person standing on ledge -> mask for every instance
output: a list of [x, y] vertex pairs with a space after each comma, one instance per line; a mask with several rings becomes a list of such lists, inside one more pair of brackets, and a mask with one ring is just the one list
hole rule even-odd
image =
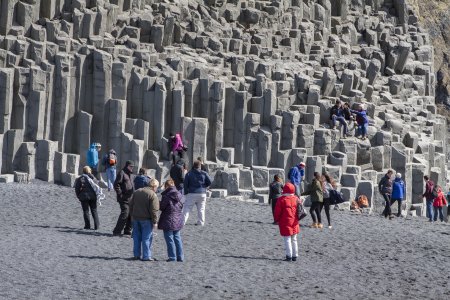
[[195, 204], [197, 207], [197, 220], [196, 225], [204, 226], [205, 222], [206, 193], [207, 188], [211, 185], [211, 180], [208, 174], [201, 170], [201, 162], [197, 160], [194, 163], [192, 170], [187, 173], [184, 182], [184, 191], [186, 198], [186, 200], [183, 208], [184, 222], [185, 225], [189, 217], [189, 214]]
[[134, 164], [132, 161], [128, 160], [125, 165], [125, 166], [119, 173], [114, 183], [114, 188], [116, 192], [117, 196], [117, 200], [120, 206], [121, 213], [120, 214], [115, 227], [113, 231], [113, 236], [122, 236], [122, 229], [124, 235], [131, 236], [131, 223], [129, 205], [129, 201], [131, 200], [134, 191], [133, 182], [131, 178], [134, 166]]
[[281, 178], [277, 173], [274, 177], [274, 181], [270, 184], [269, 197], [269, 203], [271, 204], [272, 212], [274, 219], [273, 224], [277, 224], [275, 220], [274, 213], [277, 201], [278, 198], [281, 197], [283, 190], [283, 182]]
[[296, 188], [290, 183], [286, 183], [283, 189], [283, 193], [281, 197], [277, 200], [275, 208], [274, 215], [275, 222], [277, 222], [279, 226], [280, 233], [284, 240], [285, 244], [285, 251], [286, 257], [284, 261], [297, 261], [298, 251], [297, 236], [300, 230], [299, 226], [299, 222], [297, 214], [297, 202], [299, 201], [298, 197], [294, 193]]
[[299, 198], [301, 194], [301, 184], [304, 179], [305, 173], [305, 164], [304, 162], [300, 162], [297, 166], [292, 167], [289, 171], [288, 176], [290, 182], [294, 185], [295, 189], [295, 193]]
[[421, 196], [426, 198], [426, 215], [429, 220], [429, 222], [433, 222], [434, 217], [434, 213], [433, 204], [436, 195], [433, 195], [434, 185], [435, 185], [433, 181], [426, 175], [422, 178], [424, 178], [425, 184], [425, 191], [423, 195]]
[[141, 259], [141, 252], [142, 254], [142, 261], [155, 261], [152, 257], [151, 248], [153, 236], [153, 230], [157, 228], [159, 205], [160, 204], [156, 194], [159, 184], [158, 180], [152, 179], [147, 186], [135, 191], [131, 200], [130, 201], [130, 214], [132, 219], [133, 229], [133, 251], [134, 259], [137, 260]]
[[383, 197], [385, 201], [385, 208], [383, 212], [383, 214], [386, 218], [390, 217], [391, 219], [391, 206], [392, 186], [392, 182], [391, 178], [394, 172], [393, 170], [389, 169], [387, 172], [380, 181], [378, 185], [378, 188], [380, 193]]
[[87, 152], [86, 158], [87, 162], [87, 165], [91, 168], [92, 174], [97, 180], [101, 180], [98, 172], [99, 154], [99, 153], [101, 149], [101, 144], [97, 143], [92, 143], [90, 147]]

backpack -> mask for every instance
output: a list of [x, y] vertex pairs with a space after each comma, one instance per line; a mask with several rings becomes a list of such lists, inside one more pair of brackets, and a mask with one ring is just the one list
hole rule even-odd
[[334, 190], [330, 190], [330, 196], [331, 204], [333, 204], [333, 205], [342, 203], [346, 201], [342, 192], [337, 191], [333, 189]]
[[107, 164], [109, 164], [109, 166], [113, 166], [116, 165], [117, 161], [116, 155], [112, 153], [109, 153], [107, 157]]
[[358, 196], [357, 203], [359, 207], [364, 208], [369, 207], [369, 202], [367, 196], [363, 195], [359, 195], [361, 196]]

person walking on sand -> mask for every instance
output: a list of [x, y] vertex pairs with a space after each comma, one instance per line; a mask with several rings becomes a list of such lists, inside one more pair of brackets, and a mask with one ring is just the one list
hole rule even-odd
[[274, 213], [274, 219], [278, 224], [281, 236], [283, 236], [284, 241], [285, 245], [285, 257], [284, 261], [296, 261], [298, 256], [298, 251], [297, 236], [300, 231], [298, 218], [297, 213], [297, 204], [299, 200], [297, 196], [294, 194], [295, 190], [294, 185], [290, 183], [286, 183], [283, 189], [283, 193], [281, 197], [277, 200]]
[[129, 202], [133, 195], [134, 190], [133, 183], [131, 179], [132, 174], [134, 166], [134, 163], [129, 160], [126, 163], [124, 168], [118, 174], [114, 183], [114, 188], [116, 192], [117, 198], [118, 204], [119, 202], [121, 212], [118, 219], [115, 227], [113, 231], [113, 236], [122, 236], [122, 229], [124, 235], [131, 236], [131, 223], [129, 206]]
[[130, 212], [133, 228], [133, 251], [134, 259], [137, 260], [142, 259], [142, 261], [152, 261], [156, 260], [152, 256], [151, 249], [153, 237], [153, 230], [156, 229], [158, 221], [158, 213], [160, 205], [156, 192], [160, 183], [157, 180], [153, 179], [149, 182], [149, 186], [144, 187], [135, 191], [131, 200], [130, 201]]
[[323, 202], [323, 185], [321, 180], [321, 176], [319, 172], [314, 172], [314, 178], [309, 186], [308, 190], [302, 193], [301, 195], [310, 195], [311, 203], [310, 213], [313, 220], [313, 224], [309, 227], [314, 228], [323, 228], [321, 220], [320, 207]]
[[387, 172], [380, 181], [378, 185], [378, 188], [380, 193], [383, 197], [385, 201], [385, 208], [383, 212], [383, 214], [386, 218], [390, 217], [391, 219], [391, 204], [392, 186], [392, 182], [391, 178], [394, 172], [393, 170], [389, 169]]
[[433, 204], [435, 196], [433, 195], [434, 183], [426, 174], [423, 178], [424, 178], [425, 184], [425, 191], [423, 195], [421, 196], [426, 198], [426, 215], [429, 220], [429, 222], [432, 222], [434, 218], [433, 217], [434, 210], [433, 208]]
[[288, 175], [289, 181], [293, 184], [295, 188], [295, 192], [298, 197], [300, 197], [301, 191], [301, 184], [304, 179], [305, 173], [305, 164], [304, 162], [300, 162], [299, 164], [295, 166], [290, 169]]
[[161, 214], [159, 219], [158, 228], [163, 231], [167, 247], [168, 258], [167, 262], [177, 261], [182, 263], [184, 259], [183, 246], [181, 236], [181, 230], [183, 226], [182, 201], [182, 196], [175, 186], [174, 181], [170, 179], [164, 183], [165, 190], [162, 193], [162, 199], [160, 205]]
[[99, 219], [97, 211], [97, 196], [94, 185], [96, 185], [94, 181], [94, 177], [89, 166], [85, 166], [83, 169], [83, 173], [75, 182], [75, 189], [76, 195], [80, 202], [82, 207], [85, 226], [84, 225], [84, 229], [91, 229], [90, 223], [89, 210], [90, 208], [94, 223], [94, 230], [99, 230]]
[[192, 170], [187, 173], [184, 180], [184, 191], [186, 200], [185, 201], [183, 209], [184, 223], [185, 225], [189, 217], [190, 212], [195, 204], [197, 207], [197, 220], [196, 225], [204, 226], [205, 222], [206, 193], [207, 188], [211, 185], [211, 180], [208, 174], [200, 169], [202, 164], [198, 161], [195, 161]]
[[140, 168], [138, 174], [134, 179], [133, 181], [134, 185], [134, 190], [137, 190], [141, 188], [146, 187], [148, 186], [151, 179], [147, 174], [147, 169], [143, 168]]
[[108, 152], [104, 157], [102, 163], [104, 165], [107, 179], [108, 192], [109, 191], [113, 190], [113, 185], [115, 181], [116, 177], [116, 176], [117, 155], [114, 149], [110, 149]]
[[336, 183], [328, 174], [324, 174], [322, 179], [323, 187], [322, 185], [323, 191], [323, 203], [320, 204], [320, 214], [321, 216], [322, 209], [325, 208], [325, 213], [327, 218], [328, 224], [328, 228], [332, 228], [330, 215], [331, 195], [331, 191], [336, 189]]
[[[271, 204], [272, 212], [273, 218], [274, 216], [274, 212], [276, 204], [278, 198], [281, 197], [283, 189], [283, 183], [282, 179], [280, 175], [276, 174], [272, 183], [270, 184], [269, 189], [269, 203]], [[273, 224], [277, 224], [274, 218]]]
[[437, 190], [438, 196], [434, 199], [433, 203], [434, 213], [434, 222], [436, 222], [439, 214], [439, 218], [441, 222], [444, 222], [443, 207], [447, 205], [447, 202], [444, 194], [441, 187], [439, 186], [438, 185]]
[[392, 199], [390, 204], [391, 208], [393, 204], [397, 201], [398, 206], [397, 217], [401, 217], [401, 213], [402, 201], [403, 201], [406, 194], [406, 189], [404, 181], [403, 182], [401, 173], [396, 173], [394, 183], [393, 181], [392, 190]]

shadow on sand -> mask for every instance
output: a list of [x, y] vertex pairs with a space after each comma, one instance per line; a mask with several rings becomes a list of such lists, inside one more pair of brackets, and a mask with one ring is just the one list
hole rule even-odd
[[97, 260], [95, 259], [102, 260], [127, 260], [132, 261], [135, 259], [131, 258], [115, 257], [97, 256], [92, 256], [74, 255], [70, 255], [67, 257], [72, 258], [79, 258], [93, 260]]
[[62, 229], [77, 230], [80, 228], [76, 228], [65, 226], [59, 226], [41, 225], [30, 224], [26, 224], [21, 226], [28, 227], [41, 228]]
[[265, 257], [256, 257], [246, 256], [228, 255], [221, 255], [218, 257], [227, 258], [245, 259], [258, 260], [265, 260], [276, 261], [280, 261], [280, 259], [271, 258]]
[[69, 229], [62, 230], [58, 230], [59, 232], [68, 233], [72, 233], [84, 235], [97, 236], [111, 237], [114, 235], [111, 233], [103, 233], [92, 230], [77, 229], [71, 228]]

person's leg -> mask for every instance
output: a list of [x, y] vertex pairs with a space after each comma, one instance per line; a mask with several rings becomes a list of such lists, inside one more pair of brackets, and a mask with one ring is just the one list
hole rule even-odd
[[93, 201], [89, 201], [89, 205], [91, 210], [91, 212], [94, 222], [94, 228], [95, 230], [99, 229], [99, 221], [97, 209], [97, 201], [95, 200]]
[[332, 126], [333, 130], [336, 126], [336, 119], [337, 119], [336, 115], [333, 115], [332, 118], [332, 122], [331, 120]]
[[443, 208], [442, 206], [438, 208], [439, 216], [440, 221], [442, 222], [444, 221]]
[[343, 128], [343, 134], [346, 135], [348, 133], [347, 128], [347, 124], [344, 117], [338, 117], [337, 120], [339, 121]]
[[292, 255], [293, 260], [297, 258], [298, 256], [298, 247], [297, 238], [297, 234], [295, 234], [291, 236], [292, 250], [293, 248]]
[[183, 207], [183, 213], [184, 223], [185, 225], [189, 217], [189, 214], [192, 209], [194, 205], [194, 194], [189, 194], [185, 195], [185, 197], [186, 200]]
[[205, 223], [205, 217], [206, 199], [206, 194], [197, 194], [196, 204], [197, 206], [197, 224], [203, 226]]
[[315, 207], [315, 211], [317, 215], [317, 219], [319, 224], [323, 223], [321, 221], [321, 213], [320, 209], [321, 207], [321, 203], [319, 202], [317, 202], [317, 205]]
[[434, 216], [433, 211], [434, 213], [433, 206], [433, 200], [431, 200], [427, 199], [426, 201], [426, 205], [428, 216], [430, 222], [433, 221]]
[[328, 198], [326, 202], [324, 202], [325, 213], [327, 218], [328, 226], [331, 226], [330, 209], [330, 201]]
[[127, 217], [125, 222], [124, 233], [124, 234], [128, 235], [131, 234], [131, 228], [132, 230], [131, 221], [131, 216], [129, 212], [129, 205], [130, 204], [126, 203], [127, 211]]
[[183, 262], [184, 260], [184, 254], [183, 247], [180, 230], [176, 230], [178, 231], [174, 231], [174, 239], [176, 250], [176, 255], [177, 261]]
[[313, 225], [316, 224], [315, 208], [315, 203], [317, 202], [312, 202], [310, 209], [310, 214], [313, 221]]
[[434, 215], [433, 220], [434, 221], [436, 222], [437, 221], [438, 213], [438, 207], [433, 207], [434, 214], [432, 215]]
[[404, 201], [400, 200], [397, 200], [398, 206], [397, 217], [400, 217], [401, 216], [402, 208], [402, 202]]
[[128, 222], [129, 222], [129, 204], [122, 201], [119, 202], [119, 203], [121, 211], [117, 221], [116, 226], [113, 231], [114, 234], [121, 234], [126, 224], [129, 226], [128, 231], [124, 231], [128, 234], [131, 230], [131, 227]]
[[301, 192], [300, 191], [300, 184], [294, 184], [295, 190], [295, 194], [298, 196], [296, 197], [300, 197]]
[[107, 183], [108, 187], [108, 191], [111, 191], [113, 188], [113, 184], [115, 180], [115, 168], [114, 168], [111, 167], [106, 169]]
[[84, 229], [90, 229], [90, 221], [89, 210], [89, 206], [88, 201], [80, 201], [82, 208], [83, 212], [83, 216], [85, 225], [84, 224]]
[[[271, 208], [272, 206], [272, 214], [274, 217], [274, 212], [277, 200], [276, 198], [274, 199], [272, 199]], [[274, 221], [275, 223], [275, 220]]]
[[139, 221], [141, 225], [142, 243], [142, 260], [147, 260], [151, 259], [151, 251], [152, 233], [153, 225], [151, 221], [150, 220], [147, 220], [143, 221]]
[[385, 201], [385, 208], [383, 212], [383, 214], [385, 217], [386, 219], [390, 214], [390, 200], [388, 194], [383, 193], [382, 195]]
[[174, 240], [174, 231], [166, 230], [164, 230], [164, 236], [166, 243], [167, 247], [168, 259], [170, 261], [175, 261], [177, 257], [176, 256], [176, 246]]
[[392, 207], [397, 200], [398, 199], [391, 199], [390, 203], [391, 213], [392, 215]]
[[362, 126], [362, 137], [363, 139], [367, 137], [368, 129], [368, 123], [364, 123]]
[[291, 236], [283, 236], [284, 241], [285, 245], [285, 249], [286, 259], [289, 259], [289, 261], [292, 257], [292, 251]]
[[141, 248], [142, 236], [141, 227], [139, 221], [135, 221], [137, 220], [133, 221], [133, 254], [135, 258], [140, 258], [141, 254]]

